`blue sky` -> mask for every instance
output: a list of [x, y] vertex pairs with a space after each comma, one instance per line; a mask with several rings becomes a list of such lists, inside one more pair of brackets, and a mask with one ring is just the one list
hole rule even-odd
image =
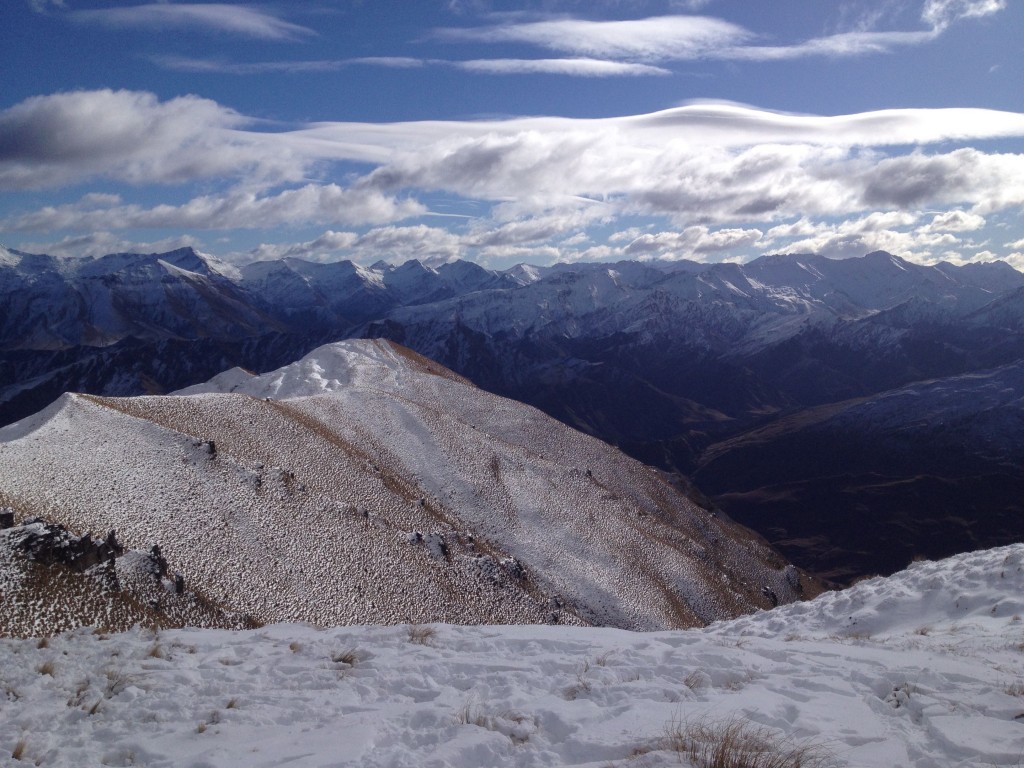
[[524, 262], [666, 258], [743, 261], [764, 253], [810, 250], [841, 258], [882, 248], [922, 263], [1004, 259], [1024, 269], [1024, 4], [1015, 0], [617, 0], [506, 2], [487, 0], [319, 0], [251, 4], [171, 2], [140, 4], [77, 0], [3, 0], [0, 20], [0, 243], [23, 250], [82, 256], [125, 250], [155, 251], [187, 244], [234, 262], [289, 256], [318, 260], [471, 259], [496, 268]]

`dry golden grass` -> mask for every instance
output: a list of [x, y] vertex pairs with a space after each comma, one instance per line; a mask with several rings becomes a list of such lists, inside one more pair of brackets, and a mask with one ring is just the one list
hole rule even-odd
[[836, 764], [832, 754], [820, 744], [777, 736], [772, 730], [737, 716], [718, 721], [704, 719], [693, 722], [674, 719], [666, 726], [663, 747], [686, 757], [696, 768], [828, 768]]

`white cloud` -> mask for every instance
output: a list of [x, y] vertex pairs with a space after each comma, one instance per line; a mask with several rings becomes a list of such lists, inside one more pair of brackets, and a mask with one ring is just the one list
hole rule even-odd
[[335, 223], [354, 224], [381, 223], [416, 217], [426, 213], [426, 208], [415, 200], [400, 199], [372, 190], [354, 190], [333, 184], [309, 185], [269, 195], [260, 195], [246, 190], [236, 190], [220, 195], [203, 195], [180, 205], [161, 204], [148, 209], [135, 204], [97, 207], [93, 201], [48, 207], [0, 222], [0, 231], [26, 231], [156, 228], [216, 229], [259, 228], [306, 223]]
[[305, 60], [250, 62], [241, 63], [214, 59], [202, 59], [172, 56], [154, 56], [151, 61], [164, 68], [173, 71], [243, 75], [257, 75], [271, 73], [299, 74], [321, 72], [334, 72], [348, 67], [362, 65], [401, 69], [412, 69], [443, 62], [407, 57], [365, 57], [331, 60]]
[[959, 210], [952, 210], [935, 216], [931, 222], [922, 228], [928, 232], [962, 232], [978, 230], [985, 226], [986, 222], [983, 216]]
[[247, 6], [221, 3], [196, 4], [192, 3], [156, 3], [127, 7], [74, 11], [70, 17], [84, 23], [93, 23], [118, 28], [139, 28], [163, 30], [170, 28], [195, 28], [228, 33], [252, 38], [272, 40], [293, 40], [315, 35], [314, 30], [284, 21], [266, 11]]
[[351, 232], [337, 232], [329, 230], [313, 240], [304, 242], [285, 244], [261, 244], [244, 256], [243, 261], [254, 261], [273, 260], [293, 257], [311, 261], [324, 262], [337, 260], [336, 253], [348, 251], [358, 239], [358, 234]]
[[640, 63], [620, 62], [588, 58], [570, 58], [566, 59], [478, 59], [452, 63], [457, 68], [471, 72], [490, 74], [550, 74], [589, 77], [669, 75], [670, 71], [662, 68]]
[[770, 46], [758, 45], [737, 46], [713, 52], [707, 58], [755, 61], [775, 61], [796, 59], [811, 56], [842, 57], [887, 52], [901, 46], [916, 45], [934, 40], [938, 34], [935, 30], [923, 31], [856, 31], [840, 33], [787, 45]]
[[550, 50], [588, 57], [645, 61], [659, 61], [697, 59], [723, 47], [736, 45], [752, 37], [752, 33], [732, 23], [709, 17], [676, 15], [624, 21], [595, 21], [567, 18], [511, 23], [471, 28], [449, 28], [437, 30], [436, 35], [444, 39], [494, 43], [509, 42], [527, 43]]
[[964, 241], [952, 233], [957, 225], [970, 225], [975, 223], [970, 214], [955, 210], [936, 215], [926, 224], [914, 227], [921, 220], [921, 213], [896, 211], [874, 212], [864, 216], [835, 223], [802, 221], [797, 238], [791, 239], [796, 232], [786, 232], [778, 228], [768, 231], [768, 237], [774, 239], [773, 251], [811, 252], [837, 258], [857, 256], [876, 250], [884, 250], [915, 262], [928, 264], [943, 260], [963, 259], [963, 254], [977, 247], [974, 243]]
[[734, 250], [739, 251], [757, 245], [762, 239], [764, 233], [758, 229], [741, 229], [729, 228], [712, 231], [705, 225], [690, 226], [680, 232], [661, 232], [654, 234], [643, 234], [630, 242], [623, 250], [624, 257], [631, 258], [688, 259], [703, 260], [710, 254], [720, 254], [724, 251]]
[[137, 183], [150, 182], [172, 183], [203, 178], [244, 175], [276, 180], [302, 178], [303, 166], [284, 145], [272, 151], [267, 144], [274, 141], [270, 134], [242, 131], [247, 119], [213, 101], [189, 95], [160, 102], [153, 94], [142, 92], [101, 90], [72, 92], [30, 98], [0, 112], [0, 189], [58, 186], [100, 176]]
[[[925, 0], [920, 17], [928, 28], [924, 30], [876, 30], [871, 27], [887, 13], [880, 9], [850, 30], [808, 40], [772, 45], [761, 43], [753, 31], [719, 18], [693, 15], [672, 15], [630, 20], [593, 21], [575, 18], [556, 18], [521, 22], [514, 15], [504, 23], [478, 27], [438, 29], [434, 34], [444, 40], [492, 43], [523, 43], [558, 52], [604, 59], [652, 63], [659, 62], [705, 60], [768, 61], [787, 60], [812, 56], [845, 57], [888, 52], [898, 47], [918, 45], [934, 41], [953, 23], [962, 19], [991, 15], [1004, 8], [1007, 0]], [[702, 0], [681, 0], [672, 4], [675, 9], [695, 11], [708, 4]]]
[[956, 21], [965, 18], [976, 18], [990, 15], [1004, 9], [1006, 5], [1006, 0], [926, 0], [923, 7], [921, 16], [923, 21], [938, 30], [943, 30]]
[[[675, 244], [694, 253], [711, 252], [719, 241], [734, 249], [766, 229], [765, 242], [814, 241], [834, 250], [882, 247], [902, 253], [936, 252], [943, 241], [955, 244], [957, 233], [978, 230], [992, 212], [1024, 205], [1024, 154], [993, 153], [967, 147], [950, 151], [897, 153], [900, 144], [1024, 135], [1024, 115], [986, 110], [895, 110], [834, 117], [772, 113], [734, 104], [693, 104], [653, 114], [604, 119], [518, 118], [505, 120], [390, 123], [322, 123], [274, 132], [209, 100], [186, 96], [160, 103], [151, 93], [95, 91], [34, 98], [0, 112], [0, 188], [61, 187], [103, 177], [142, 185], [200, 183], [203, 193], [176, 193], [177, 202], [142, 207], [108, 194], [88, 194], [77, 201], [9, 215], [0, 228], [9, 232], [106, 231], [141, 228], [226, 229], [308, 224], [362, 228], [407, 221], [430, 213], [420, 198], [435, 192], [481, 206], [482, 217], [467, 224], [458, 241], [437, 242], [439, 255], [467, 249], [496, 254], [527, 246], [540, 247], [626, 216], [654, 217], [693, 238], [706, 228], [701, 240]], [[860, 221], [859, 228], [821, 229], [815, 219]], [[333, 165], [344, 160], [368, 165], [360, 174]], [[941, 211], [925, 222], [917, 212], [931, 208]], [[913, 233], [899, 216], [915, 216]], [[646, 243], [642, 230], [628, 242]]]

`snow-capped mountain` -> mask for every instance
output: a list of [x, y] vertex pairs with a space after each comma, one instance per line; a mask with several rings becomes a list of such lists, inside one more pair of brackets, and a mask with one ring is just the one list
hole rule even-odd
[[[0, 424], [35, 413], [68, 390], [103, 395], [160, 394], [201, 382], [234, 365], [257, 371], [276, 370], [323, 343], [361, 336], [390, 338], [438, 361], [489, 391], [522, 400], [651, 464], [682, 473], [705, 472], [704, 451], [793, 413], [880, 394], [922, 381], [954, 378], [1013, 364], [1024, 357], [1024, 275], [1003, 263], [924, 267], [880, 251], [857, 259], [833, 260], [809, 254], [766, 256], [744, 265], [653, 262], [520, 266], [499, 274], [471, 264], [317, 264], [291, 259], [234, 267], [188, 249], [164, 255], [121, 254], [92, 260], [60, 259], [3, 251], [0, 260], [0, 355]], [[761, 465], [734, 464], [726, 483], [712, 482], [714, 501], [770, 537], [793, 557], [804, 557], [797, 545], [815, 542], [813, 562], [831, 573], [852, 575], [902, 564], [846, 557], [823, 510], [838, 509], [855, 486], [823, 478], [812, 496], [774, 493], [768, 521], [764, 494], [747, 494]], [[971, 441], [983, 438], [971, 432], [962, 449], [987, 461], [962, 487], [990, 489], [964, 529], [931, 519], [934, 493], [906, 495], [907, 481], [934, 471], [923, 464], [867, 482], [879, 513], [899, 507], [932, 538], [956, 541], [959, 549], [1005, 542], [1006, 527], [994, 519], [1015, 504], [1024, 469], [1006, 469], [1008, 458]], [[838, 432], [815, 453], [839, 456], [848, 439]], [[771, 523], [795, 518], [818, 521], [806, 530]], [[787, 470], [800, 483], [801, 458], [793, 454]], [[1009, 481], [985, 485], [984, 477], [1016, 472]], [[927, 455], [927, 445], [907, 445], [905, 456]], [[882, 540], [857, 549], [878, 550]], [[922, 548], [935, 557], [949, 552]]]
[[[862, 582], [851, 589], [698, 629], [640, 634], [611, 628], [427, 626], [313, 628], [289, 623], [242, 632], [191, 629], [100, 634], [88, 629], [40, 639], [0, 641], [0, 758], [69, 768], [87, 765], [200, 765], [219, 768], [309, 765], [376, 767], [576, 766], [580, 768], [712, 766], [712, 749], [723, 748], [719, 765], [847, 766], [861, 768], [974, 768], [1018, 765], [1024, 746], [1024, 654], [1021, 649], [1024, 582], [1024, 544], [933, 562], [919, 562], [893, 577]], [[741, 750], [755, 751], [756, 763], [742, 762]], [[724, 738], [731, 733], [733, 750], [724, 752]]]
[[0, 430], [0, 497], [22, 515], [39, 515], [81, 532], [114, 530], [127, 547], [145, 548], [158, 541], [168, 562], [213, 601], [262, 621], [307, 621], [321, 625], [437, 621], [461, 623], [579, 623], [650, 629], [698, 625], [813, 592], [816, 587], [751, 532], [696, 506], [657, 472], [527, 406], [491, 395], [429, 360], [385, 341], [348, 341], [322, 347], [289, 366], [258, 377], [237, 368], [174, 396], [115, 399], [67, 394], [40, 413]]

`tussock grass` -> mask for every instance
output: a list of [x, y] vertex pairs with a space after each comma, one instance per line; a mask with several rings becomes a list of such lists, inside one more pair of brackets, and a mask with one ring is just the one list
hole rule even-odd
[[355, 666], [359, 659], [359, 655], [357, 649], [349, 648], [331, 653], [331, 661], [337, 664], [344, 664], [348, 666]]
[[695, 693], [708, 687], [710, 684], [708, 676], [700, 670], [694, 670], [687, 675], [683, 680], [684, 685], [690, 690]]
[[590, 664], [588, 660], [584, 660], [575, 670], [575, 678], [576, 682], [568, 687], [565, 692], [566, 699], [570, 700], [574, 700], [583, 694], [592, 692], [592, 683], [589, 677], [590, 673]]
[[12, 750], [12, 759], [20, 761], [24, 758], [27, 747], [27, 741], [25, 737], [21, 737]]
[[1024, 682], [1017, 681], [1009, 684], [1004, 687], [1004, 692], [1008, 695], [1016, 697], [1024, 697]]
[[430, 625], [410, 624], [408, 628], [408, 640], [412, 643], [422, 645], [430, 645], [433, 640], [436, 636], [436, 630]]
[[665, 749], [676, 752], [690, 761], [695, 768], [830, 768], [836, 765], [835, 757], [822, 745], [813, 742], [780, 737], [767, 727], [753, 723], [739, 716], [733, 716], [720, 721], [705, 719], [691, 722], [675, 718], [666, 725], [663, 745]]
[[55, 665], [52, 660], [48, 660], [39, 665], [37, 669], [40, 675], [48, 675], [52, 677], [55, 671]]

